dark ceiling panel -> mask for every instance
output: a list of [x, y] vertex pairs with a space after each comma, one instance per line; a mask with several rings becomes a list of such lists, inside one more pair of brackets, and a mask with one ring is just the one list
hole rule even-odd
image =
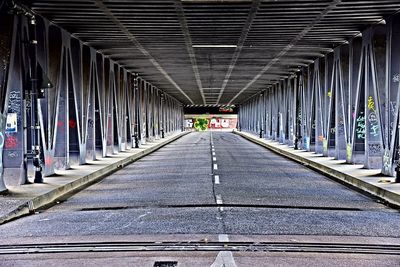
[[358, 34], [371, 25], [400, 10], [400, 0], [353, 1], [303, 0], [169, 0], [85, 0], [79, 1], [57, 0], [24, 0], [25, 4], [31, 6], [34, 11], [52, 21], [86, 43], [90, 45], [133, 72], [137, 73], [157, 87], [169, 93], [185, 104], [237, 104], [283, 78], [290, 76], [302, 66], [306, 66]]

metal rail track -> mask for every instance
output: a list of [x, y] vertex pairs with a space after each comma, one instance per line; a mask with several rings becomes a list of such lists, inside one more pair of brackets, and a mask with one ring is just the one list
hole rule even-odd
[[249, 252], [281, 252], [304, 253], [329, 253], [352, 254], [369, 254], [392, 255], [400, 255], [400, 245], [362, 244], [326, 243], [309, 243], [277, 242], [260, 242], [256, 243], [250, 242], [108, 242], [102, 243], [63, 243], [31, 244], [0, 245], [0, 255], [19, 254], [53, 253], [100, 252], [173, 252], [214, 251]]

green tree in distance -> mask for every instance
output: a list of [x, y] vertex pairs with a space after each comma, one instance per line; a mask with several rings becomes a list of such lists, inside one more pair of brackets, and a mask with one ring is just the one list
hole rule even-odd
[[204, 118], [197, 118], [194, 124], [195, 129], [199, 131], [206, 131], [208, 128], [208, 119]]

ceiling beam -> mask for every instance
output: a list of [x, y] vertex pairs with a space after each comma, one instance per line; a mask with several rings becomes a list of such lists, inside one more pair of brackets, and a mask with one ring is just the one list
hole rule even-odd
[[253, 0], [252, 5], [250, 10], [246, 21], [244, 25], [236, 48], [230, 63], [229, 67], [222, 84], [220, 92], [218, 96], [216, 104], [219, 104], [221, 98], [229, 81], [232, 74], [233, 70], [236, 65], [237, 61], [240, 56], [242, 50], [248, 34], [250, 30], [251, 26], [259, 8], [261, 0]]
[[179, 91], [190, 101], [190, 103], [194, 104], [194, 102], [171, 77], [157, 61], [139, 42], [131, 32], [120, 22], [118, 18], [114, 16], [114, 15], [103, 2], [102, 0], [93, 0], [96, 6], [113, 22], [120, 28], [122, 32], [124, 32], [127, 37], [143, 55], [147, 57], [148, 59], [161, 74]]
[[268, 64], [264, 66], [262, 70], [249, 82], [229, 101], [228, 105], [232, 104], [232, 102], [257, 81], [261, 77], [282, 57], [289, 51], [316, 25], [331, 11], [337, 7], [337, 5], [341, 3], [341, 0], [333, 0], [318, 16], [299, 33], [287, 46], [276, 55], [276, 57], [271, 60]]
[[177, 15], [181, 26], [182, 32], [184, 36], [186, 47], [191, 63], [196, 82], [202, 98], [203, 100], [203, 104], [206, 104], [206, 100], [204, 95], [203, 88], [196, 58], [194, 49], [193, 48], [192, 40], [190, 34], [186, 18], [184, 12], [182, 4], [180, 0], [175, 0], [174, 2]]

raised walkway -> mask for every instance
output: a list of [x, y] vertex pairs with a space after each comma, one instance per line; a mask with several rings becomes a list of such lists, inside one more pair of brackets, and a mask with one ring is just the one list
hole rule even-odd
[[19, 186], [8, 186], [8, 194], [0, 196], [0, 224], [4, 223], [22, 216], [34, 213], [41, 208], [52, 204], [62, 198], [76, 191], [100, 180], [115, 171], [149, 154], [189, 133], [190, 132], [180, 132], [169, 135], [164, 138], [148, 142], [137, 149], [132, 149], [104, 158], [100, 158], [95, 161], [89, 161], [87, 165], [74, 166], [68, 170], [57, 170], [56, 175], [44, 178], [44, 184], [31, 184]]
[[286, 157], [309, 167], [332, 178], [350, 185], [376, 197], [382, 201], [395, 206], [400, 207], [400, 183], [394, 183], [395, 177], [385, 176], [381, 174], [381, 170], [375, 169], [367, 169], [363, 168], [363, 165], [351, 164], [346, 164], [345, 160], [336, 160], [332, 157], [325, 157], [321, 154], [317, 154], [314, 152], [310, 152], [303, 150], [294, 150], [294, 148], [276, 141], [263, 139], [256, 135], [251, 133], [240, 131], [235, 131], [235, 133], [249, 140], [275, 152]]

